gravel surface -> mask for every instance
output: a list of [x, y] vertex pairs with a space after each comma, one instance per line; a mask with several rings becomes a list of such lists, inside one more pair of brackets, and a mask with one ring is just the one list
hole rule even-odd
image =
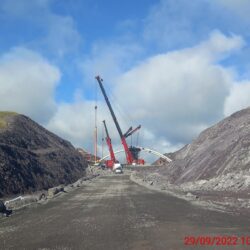
[[191, 201], [195, 204], [211, 209], [216, 209], [228, 212], [235, 214], [244, 214], [250, 216], [250, 192], [246, 191], [242, 191], [234, 192], [236, 191], [216, 190], [209, 190], [191, 187], [187, 188], [187, 185], [176, 185], [169, 182], [168, 177], [162, 174], [162, 166], [153, 166], [149, 167], [141, 167], [133, 168], [132, 173], [132, 180], [151, 189], [156, 190], [170, 194], [183, 199]]
[[[0, 249], [34, 250], [38, 249], [49, 250], [56, 249], [60, 250], [87, 249], [131, 250], [184, 249], [203, 249], [199, 246], [189, 247], [184, 245], [184, 237], [192, 235], [197, 236], [238, 235], [236, 236], [250, 235], [250, 218], [242, 215], [232, 215], [215, 211], [202, 209], [191, 204], [187, 201], [140, 186], [131, 181], [128, 174], [116, 175], [100, 176], [68, 193], [64, 193], [49, 202], [32, 206], [18, 211], [12, 216], [8, 218], [0, 218]], [[247, 249], [249, 248], [238, 245], [229, 249]], [[223, 246], [216, 249], [228, 249]], [[207, 246], [204, 249], [215, 249]]]

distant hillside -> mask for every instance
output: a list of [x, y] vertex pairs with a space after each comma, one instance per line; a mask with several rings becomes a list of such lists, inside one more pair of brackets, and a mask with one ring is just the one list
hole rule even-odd
[[180, 184], [192, 182], [193, 187], [223, 190], [238, 190], [250, 188], [250, 108], [248, 108], [235, 113], [234, 114], [202, 132], [191, 144], [187, 145], [175, 153], [173, 162], [162, 168], [161, 174], [166, 176], [171, 183]]
[[[77, 151], [83, 156], [86, 161], [90, 163], [93, 162], [91, 163], [95, 162], [95, 156], [92, 154], [81, 148], [77, 148]], [[96, 160], [100, 160], [100, 156], [99, 158], [97, 155]]]
[[62, 139], [44, 128], [27, 117], [19, 114], [7, 112], [0, 112], [0, 196], [15, 194], [49, 188], [56, 185], [70, 183], [85, 175], [86, 162], [82, 156], [69, 142]]

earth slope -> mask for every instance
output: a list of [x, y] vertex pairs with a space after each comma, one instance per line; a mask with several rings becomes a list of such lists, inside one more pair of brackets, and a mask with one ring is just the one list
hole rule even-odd
[[174, 157], [173, 162], [162, 168], [160, 172], [167, 177], [169, 182], [193, 189], [208, 189], [234, 191], [250, 189], [250, 108], [248, 108], [235, 113], [234, 114], [202, 132], [192, 143], [187, 145], [180, 150], [174, 153]]
[[81, 155], [69, 142], [62, 139], [44, 128], [27, 117], [22, 115], [6, 112], [0, 112], [0, 196], [9, 195], [45, 189], [61, 184], [67, 184], [75, 181], [79, 178], [85, 175], [85, 168], [87, 167], [87, 163]]

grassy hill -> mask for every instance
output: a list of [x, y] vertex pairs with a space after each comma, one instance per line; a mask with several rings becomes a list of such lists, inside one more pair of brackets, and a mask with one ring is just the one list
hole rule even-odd
[[18, 115], [17, 113], [13, 112], [4, 111], [0, 111], [0, 129], [3, 129], [7, 127], [7, 119], [12, 116]]

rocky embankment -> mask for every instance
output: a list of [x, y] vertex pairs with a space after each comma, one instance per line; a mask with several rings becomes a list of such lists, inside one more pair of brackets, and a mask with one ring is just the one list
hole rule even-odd
[[234, 114], [202, 132], [192, 143], [187, 145], [178, 151], [171, 154], [173, 162], [149, 170], [144, 168], [138, 171], [136, 176], [149, 185], [171, 190], [175, 192], [183, 192], [191, 197], [209, 200], [209, 199], [228, 206], [235, 204], [239, 207], [250, 209], [250, 107]]
[[6, 112], [0, 112], [0, 197], [5, 196], [12, 196], [29, 192], [33, 192], [39, 190], [47, 190], [52, 187], [62, 184], [67, 184], [72, 183], [84, 176], [87, 165], [86, 161], [78, 151], [67, 141], [55, 135], [27, 117], [22, 115]]
[[5, 197], [6, 199], [0, 201], [0, 217], [8, 216], [12, 214], [12, 210], [15, 214], [15, 211], [23, 208], [29, 206], [35, 206], [45, 204], [51, 200], [55, 199], [60, 196], [73, 191], [78, 188], [82, 186], [87, 186], [95, 182], [97, 177], [105, 176], [114, 175], [114, 172], [107, 169], [103, 169], [98, 166], [89, 165], [86, 169], [86, 176], [83, 177], [74, 182], [67, 185], [62, 184], [58, 186], [52, 187], [47, 190], [41, 190], [27, 194], [16, 196], [13, 198], [9, 198]]

